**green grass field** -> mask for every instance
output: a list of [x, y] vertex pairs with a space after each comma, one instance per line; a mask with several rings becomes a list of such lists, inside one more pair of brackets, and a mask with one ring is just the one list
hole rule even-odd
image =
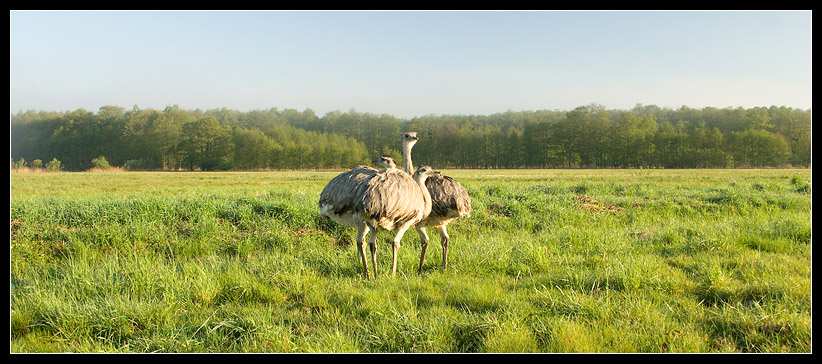
[[390, 278], [390, 233], [380, 234], [378, 279], [364, 280], [353, 240], [355, 229], [318, 220], [317, 201], [321, 189], [337, 172], [169, 173], [11, 173], [10, 183], [10, 352], [723, 352], [811, 352], [812, 327], [812, 171], [803, 169], [763, 170], [519, 170], [445, 171], [462, 182], [474, 200], [472, 217], [451, 223], [448, 271], [442, 271], [438, 236], [434, 230], [423, 274], [418, 275], [419, 238], [412, 229], [403, 238], [397, 277]]

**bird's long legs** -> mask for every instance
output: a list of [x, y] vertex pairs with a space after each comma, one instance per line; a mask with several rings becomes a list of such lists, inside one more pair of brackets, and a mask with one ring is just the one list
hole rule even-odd
[[396, 275], [398, 251], [400, 247], [400, 243], [403, 235], [409, 226], [407, 226], [399, 229], [394, 237], [393, 242], [393, 247], [392, 270], [392, 277]]
[[[448, 246], [450, 241], [450, 237], [447, 232], [445, 224], [440, 226], [435, 226], [440, 235], [442, 247], [442, 256], [443, 270], [447, 269], [447, 264]], [[422, 273], [422, 269], [425, 261], [425, 257], [427, 249], [430, 239], [426, 232], [424, 227], [416, 227], [417, 230], [420, 236], [421, 242], [421, 252], [419, 270], [420, 274]]]
[[449, 236], [446, 229], [446, 225], [442, 225], [437, 227], [441, 238], [442, 250], [442, 254], [443, 270], [447, 269], [447, 259], [448, 247], [450, 240]]
[[[364, 269], [364, 273], [367, 280], [369, 275], [368, 272], [368, 266], [365, 254], [365, 242], [369, 229], [366, 224], [362, 224], [357, 230], [357, 246], [360, 259]], [[372, 237], [377, 234], [372, 233]]]
[[371, 260], [374, 274], [373, 275], [375, 279], [377, 275], [377, 267], [376, 254], [377, 246], [376, 242], [377, 238], [377, 230], [375, 229], [373, 230], [372, 231], [371, 236], [369, 240], [369, 244], [371, 256]]
[[[365, 253], [366, 236], [370, 230], [371, 234], [368, 240], [371, 256], [371, 263], [373, 270], [373, 277], [377, 277], [377, 267], [376, 254], [377, 246], [376, 242], [377, 238], [377, 229], [372, 228], [367, 224], [363, 224], [358, 228], [357, 237], [357, 244], [359, 256], [365, 272], [365, 277], [369, 279], [368, 262]], [[408, 227], [405, 227], [398, 230], [393, 239], [392, 276], [396, 276], [398, 253], [402, 237]], [[424, 230], [419, 229], [421, 236], [425, 236], [424, 243], [427, 247], [428, 238]], [[420, 267], [421, 270], [423, 264], [425, 251], [423, 250]]]
[[427, 248], [430, 240], [428, 236], [424, 227], [415, 227], [420, 237], [421, 243], [421, 251], [419, 267], [419, 274], [422, 274], [423, 265], [424, 265]]

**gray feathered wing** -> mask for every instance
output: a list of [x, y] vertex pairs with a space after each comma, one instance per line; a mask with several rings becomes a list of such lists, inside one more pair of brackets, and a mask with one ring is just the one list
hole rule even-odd
[[320, 209], [324, 206], [331, 206], [330, 212], [338, 215], [347, 212], [352, 212], [356, 201], [356, 196], [357, 188], [363, 181], [379, 172], [377, 169], [366, 166], [359, 166], [351, 170], [342, 173], [333, 178], [324, 188], [320, 196], [319, 203]]
[[431, 196], [432, 202], [432, 215], [444, 217], [462, 217], [469, 216], [472, 210], [470, 198], [466, 189], [457, 181], [450, 177], [440, 174], [436, 174], [426, 179], [426, 186]]

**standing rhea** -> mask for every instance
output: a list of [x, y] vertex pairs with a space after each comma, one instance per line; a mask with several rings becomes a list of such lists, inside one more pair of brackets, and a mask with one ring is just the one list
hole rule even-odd
[[429, 167], [420, 167], [413, 175], [413, 177], [400, 170], [393, 168], [386, 169], [366, 178], [363, 182], [358, 185], [354, 193], [357, 199], [353, 209], [352, 219], [358, 229], [357, 238], [359, 255], [365, 271], [366, 279], [368, 275], [368, 265], [365, 255], [365, 235], [369, 230], [373, 230], [369, 243], [372, 264], [375, 278], [377, 273], [376, 262], [376, 240], [377, 232], [383, 230], [390, 230], [396, 232], [393, 241], [392, 276], [396, 275], [397, 261], [397, 256], [403, 234], [410, 226], [415, 226], [428, 217], [432, 207], [431, 197], [425, 185], [425, 181], [431, 176], [438, 174]]
[[[467, 191], [460, 183], [451, 177], [440, 174], [436, 174], [427, 179], [425, 184], [432, 200], [432, 210], [428, 217], [422, 221], [416, 227], [421, 239], [421, 252], [419, 270], [421, 274], [429, 241], [429, 238], [424, 227], [435, 227], [441, 236], [443, 269], [447, 268], [447, 255], [450, 239], [445, 226], [455, 219], [470, 216], [471, 209], [471, 201]], [[417, 139], [416, 132], [408, 132], [403, 135], [404, 157], [404, 168], [407, 173], [412, 173], [413, 167], [411, 156], [411, 148]], [[414, 143], [408, 143], [406, 139], [413, 139]]]

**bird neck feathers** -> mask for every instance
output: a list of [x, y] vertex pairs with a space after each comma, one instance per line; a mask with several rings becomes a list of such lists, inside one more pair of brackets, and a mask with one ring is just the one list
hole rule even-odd
[[414, 175], [414, 171], [411, 158], [411, 150], [416, 141], [404, 141], [403, 146], [404, 168], [405, 172], [410, 175]]
[[429, 191], [425, 184], [425, 182], [428, 177], [427, 175], [418, 173], [413, 174], [413, 178], [418, 184], [423, 197], [424, 203], [424, 214], [426, 218], [430, 214], [432, 207], [432, 199]]

